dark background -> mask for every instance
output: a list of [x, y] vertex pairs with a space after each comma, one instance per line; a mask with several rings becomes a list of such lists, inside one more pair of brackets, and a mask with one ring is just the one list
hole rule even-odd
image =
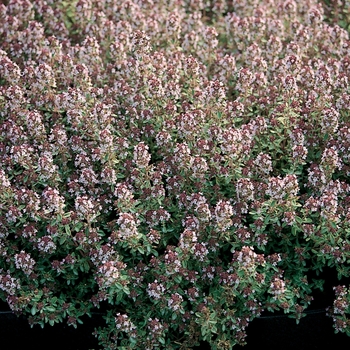
[[[307, 315], [301, 319], [298, 326], [295, 320], [283, 314], [264, 312], [261, 317], [253, 320], [247, 328], [247, 345], [243, 347], [235, 345], [234, 349], [243, 350], [267, 349], [272, 350], [289, 350], [338, 349], [350, 350], [350, 337], [342, 333], [335, 334], [334, 331], [332, 318], [326, 315], [326, 308], [332, 305], [335, 297], [333, 287], [340, 284], [350, 285], [350, 278], [338, 281], [335, 269], [326, 268], [321, 276], [325, 281], [323, 290], [315, 289], [312, 294], [313, 300], [306, 311]], [[99, 350], [97, 338], [92, 334], [95, 328], [106, 325], [101, 315], [94, 314], [92, 318], [86, 317], [82, 319], [84, 323], [76, 328], [62, 324], [57, 324], [52, 327], [47, 324], [44, 329], [37, 325], [31, 329], [25, 317], [18, 317], [11, 313], [7, 303], [0, 301], [0, 350], [28, 349], [47, 350], [53, 346], [58, 349], [69, 350]], [[208, 344], [202, 343], [200, 347], [192, 350], [210, 350]], [[309, 276], [311, 281], [314, 276]]]
[[[299, 350], [306, 349], [334, 349], [341, 346], [345, 349], [350, 349], [350, 338], [343, 334], [334, 334], [331, 318], [326, 316], [325, 312], [318, 310], [301, 319], [299, 325], [296, 325], [296, 321], [285, 316], [270, 316], [252, 321], [248, 328], [247, 345], [243, 347], [237, 346], [233, 348], [237, 349], [246, 350], [265, 348], [271, 350], [276, 349], [295, 349]], [[78, 325], [77, 329], [60, 324], [56, 325], [52, 327], [48, 325], [43, 329], [39, 326], [30, 328], [25, 318], [16, 316], [8, 313], [0, 313], [0, 336], [1, 342], [0, 349], [5, 350], [22, 349], [24, 343], [26, 349], [46, 350], [53, 347], [66, 350], [80, 350], [99, 349], [97, 340], [92, 334], [95, 327], [104, 324], [100, 316], [95, 316], [91, 319], [84, 319], [84, 325]], [[210, 349], [205, 343], [197, 349]]]

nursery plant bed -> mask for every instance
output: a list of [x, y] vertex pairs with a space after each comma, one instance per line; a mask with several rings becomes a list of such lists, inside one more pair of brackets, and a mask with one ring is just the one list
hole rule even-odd
[[350, 90], [350, 12], [345, 2], [310, 0], [229, 1], [75, 0], [8, 0], [0, 2], [0, 298], [4, 303], [0, 330], [2, 349], [23, 348], [23, 342], [36, 349], [47, 349], [52, 344], [64, 349], [143, 350], [188, 350], [200, 345], [200, 349], [229, 350], [236, 346], [301, 349], [332, 347], [349, 341], [350, 331]]
[[[326, 309], [332, 302], [334, 295], [332, 286], [336, 281], [334, 274], [330, 269], [326, 269], [323, 274], [326, 279], [325, 289], [314, 294], [314, 299], [309, 309], [306, 311], [307, 315], [297, 324], [295, 320], [280, 312], [275, 313], [265, 312], [259, 317], [254, 319], [247, 328], [247, 344], [241, 347], [237, 344], [234, 348], [245, 350], [252, 350], [261, 347], [271, 350], [278, 349], [283, 345], [283, 349], [291, 349], [306, 350], [330, 348], [341, 346], [350, 347], [350, 337], [341, 333], [335, 334], [332, 319], [326, 315]], [[96, 313], [90, 318], [86, 316], [82, 319], [84, 323], [75, 328], [63, 324], [47, 325], [42, 329], [38, 324], [31, 328], [26, 317], [18, 316], [11, 312], [6, 303], [0, 301], [0, 337], [3, 350], [8, 350], [21, 347], [24, 342], [29, 348], [47, 349], [48, 344], [54, 344], [58, 348], [68, 350], [103, 350], [98, 344], [97, 338], [92, 333], [96, 327], [103, 326], [104, 322], [101, 314]], [[201, 342], [200, 346], [193, 348], [193, 350], [211, 350], [210, 345], [206, 342]]]

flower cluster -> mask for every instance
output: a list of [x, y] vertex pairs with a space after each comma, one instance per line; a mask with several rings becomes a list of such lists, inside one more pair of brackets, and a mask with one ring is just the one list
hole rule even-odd
[[347, 287], [343, 285], [339, 285], [333, 288], [335, 292], [336, 299], [334, 300], [333, 305], [328, 311], [328, 312], [333, 319], [333, 325], [336, 333], [341, 332], [346, 332], [348, 335], [349, 314], [350, 310], [349, 291]]
[[17, 254], [14, 256], [15, 260], [15, 265], [17, 268], [22, 270], [26, 275], [30, 275], [33, 271], [34, 266], [35, 264], [35, 260], [31, 258], [30, 254], [28, 254], [23, 251], [22, 251], [18, 254]]
[[1, 270], [0, 281], [0, 289], [4, 291], [9, 295], [15, 295], [16, 291], [16, 290], [20, 289], [21, 286], [19, 280], [13, 277], [12, 278], [8, 271], [6, 274], [5, 272]]

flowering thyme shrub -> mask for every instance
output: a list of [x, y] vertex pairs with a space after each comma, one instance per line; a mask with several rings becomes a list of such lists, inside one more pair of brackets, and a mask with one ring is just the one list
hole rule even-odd
[[30, 324], [66, 322], [74, 326], [98, 307], [105, 313], [106, 326], [95, 331], [101, 346], [106, 349], [186, 349], [207, 341], [213, 349], [229, 349], [236, 344], [244, 344], [248, 323], [264, 311], [282, 310], [299, 320], [310, 303], [314, 290], [323, 286], [321, 273], [326, 266], [336, 271], [342, 286], [335, 286], [335, 304], [329, 309], [337, 331], [350, 333], [350, 291], [344, 282], [350, 275], [350, 183], [350, 125], [349, 108], [350, 42], [345, 21], [348, 17], [348, 3], [332, 6], [312, 0], [221, 1], [83, 0], [75, 1], [9, 0], [0, 5], [0, 295], [15, 313], [28, 315]]

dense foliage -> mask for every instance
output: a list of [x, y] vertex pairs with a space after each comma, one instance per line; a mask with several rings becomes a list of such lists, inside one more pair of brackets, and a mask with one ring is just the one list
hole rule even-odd
[[335, 286], [335, 299], [329, 310], [336, 331], [350, 333], [350, 287], [343, 283], [350, 275], [350, 105], [349, 82], [350, 70], [349, 1], [286, 0], [207, 1], [203, 0], [90, 0], [68, 1], [40, 0], [9, 0], [0, 5], [0, 298], [7, 301], [14, 313], [27, 315], [31, 324], [66, 322], [74, 326], [98, 307], [105, 313], [106, 326], [95, 331], [103, 349], [188, 349], [206, 340], [213, 349], [230, 349], [236, 344], [244, 344], [248, 323], [264, 311], [282, 310], [300, 320], [312, 300], [313, 292], [323, 286], [322, 272], [326, 266], [336, 272], [340, 283]]

